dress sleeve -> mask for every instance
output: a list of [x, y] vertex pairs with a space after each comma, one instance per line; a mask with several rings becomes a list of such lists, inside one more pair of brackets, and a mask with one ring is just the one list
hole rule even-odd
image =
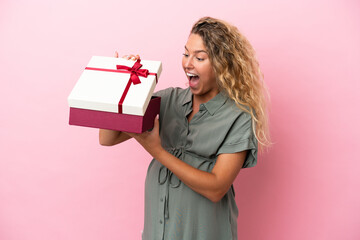
[[170, 95], [173, 90], [173, 88], [171, 87], [169, 88], [165, 88], [167, 89], [160, 90], [154, 93], [153, 92], [153, 96], [158, 96], [165, 99]]
[[167, 113], [169, 110], [168, 106], [170, 103], [171, 96], [173, 92], [174, 88], [170, 87], [153, 93], [153, 96], [161, 97], [160, 109], [159, 116], [160, 134], [160, 136], [162, 131], [161, 131], [164, 120], [165, 122], [164, 118]]
[[168, 103], [170, 97], [174, 89], [175, 88], [170, 87], [162, 90], [156, 91], [158, 92], [153, 93], [153, 96], [156, 96], [161, 97], [160, 112], [160, 116], [165, 112], [166, 106]]
[[234, 153], [249, 150], [242, 168], [247, 168], [255, 166], [257, 162], [257, 158], [258, 144], [256, 139], [252, 130], [252, 122], [251, 115], [243, 111], [239, 116], [234, 122], [228, 132], [217, 153], [217, 155], [224, 153]]

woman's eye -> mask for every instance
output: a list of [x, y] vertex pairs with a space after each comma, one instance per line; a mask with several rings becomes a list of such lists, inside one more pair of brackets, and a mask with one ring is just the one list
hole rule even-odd
[[184, 53], [183, 56], [188, 57], [188, 54]]
[[202, 58], [197, 58], [197, 60], [201, 61], [205, 60]]

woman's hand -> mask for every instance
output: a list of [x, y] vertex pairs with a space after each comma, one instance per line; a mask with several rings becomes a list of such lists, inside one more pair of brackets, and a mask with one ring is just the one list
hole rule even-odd
[[[125, 55], [121, 57], [128, 60], [132, 60], [136, 61], [141, 58], [140, 57], [137, 53], [137, 55], [129, 54], [131, 55]], [[118, 58], [119, 56], [118, 52], [116, 50], [115, 52], [115, 57]]]
[[[159, 120], [155, 117], [154, 123], [154, 127], [151, 131], [147, 131], [143, 133], [140, 134], [125, 132], [124, 133], [131, 137], [135, 138], [144, 148], [150, 154], [155, 158], [158, 154], [160, 151], [164, 150], [161, 145], [161, 140], [159, 134]], [[141, 58], [140, 57], [139, 55], [135, 55], [132, 54], [128, 55], [124, 55], [122, 58], [129, 60], [133, 60], [136, 61]], [[119, 58], [119, 55], [117, 51], [115, 51], [115, 57]]]
[[144, 148], [151, 155], [155, 158], [157, 158], [162, 151], [166, 151], [162, 148], [161, 144], [161, 140], [159, 134], [159, 122], [158, 118], [155, 118], [154, 122], [154, 126], [152, 130], [150, 131], [146, 131], [140, 134], [132, 133], [125, 133], [132, 137], [136, 139]]

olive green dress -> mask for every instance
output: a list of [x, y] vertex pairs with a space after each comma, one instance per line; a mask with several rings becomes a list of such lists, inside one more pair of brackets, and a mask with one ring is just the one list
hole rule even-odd
[[[177, 88], [169, 88], [153, 94], [161, 97], [161, 107], [159, 117], [162, 146], [173, 155], [197, 169], [210, 172], [214, 166], [218, 155], [224, 153], [235, 153], [249, 149], [243, 168], [255, 166], [257, 161], [257, 142], [252, 130], [251, 116], [237, 107], [233, 101], [224, 94], [220, 93], [206, 103], [200, 105], [199, 112], [194, 115], [189, 123], [187, 117], [192, 111], [192, 94], [189, 88], [185, 89]], [[235, 200], [233, 186], [219, 202], [215, 203], [204, 197], [191, 189], [177, 178], [173, 173], [155, 159], [153, 159], [148, 168], [145, 186], [145, 219], [142, 240], [237, 240], [237, 221], [238, 211]]]

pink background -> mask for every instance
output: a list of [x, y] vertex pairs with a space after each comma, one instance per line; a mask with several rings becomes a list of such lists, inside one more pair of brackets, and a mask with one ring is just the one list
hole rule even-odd
[[224, 19], [236, 25], [248, 38], [256, 50], [272, 99], [270, 118], [274, 146], [269, 152], [260, 156], [257, 167], [242, 170], [235, 183], [237, 201], [239, 208], [239, 239], [262, 240], [301, 240], [305, 239], [330, 240], [349, 240], [360, 239], [360, 194], [359, 159], [356, 149], [360, 149], [359, 107], [360, 95], [360, 4], [357, 0], [295, 1], [270, 1], [264, 0], [242, 1], [136, 1], [84, 1], [49, 1], [1, 0], [0, 5], [0, 49], [1, 107], [0, 128], [0, 240], [58, 240], [140, 239], [143, 222], [143, 195], [146, 170], [151, 158], [134, 140], [115, 147], [103, 147], [98, 144], [98, 129], [68, 126], [67, 97], [88, 61], [92, 55], [113, 56], [115, 49], [121, 54], [138, 53], [145, 59], [162, 60], [164, 70], [157, 89], [173, 86], [185, 87], [186, 80], [181, 68], [181, 56], [192, 24], [201, 17], [207, 15]]

